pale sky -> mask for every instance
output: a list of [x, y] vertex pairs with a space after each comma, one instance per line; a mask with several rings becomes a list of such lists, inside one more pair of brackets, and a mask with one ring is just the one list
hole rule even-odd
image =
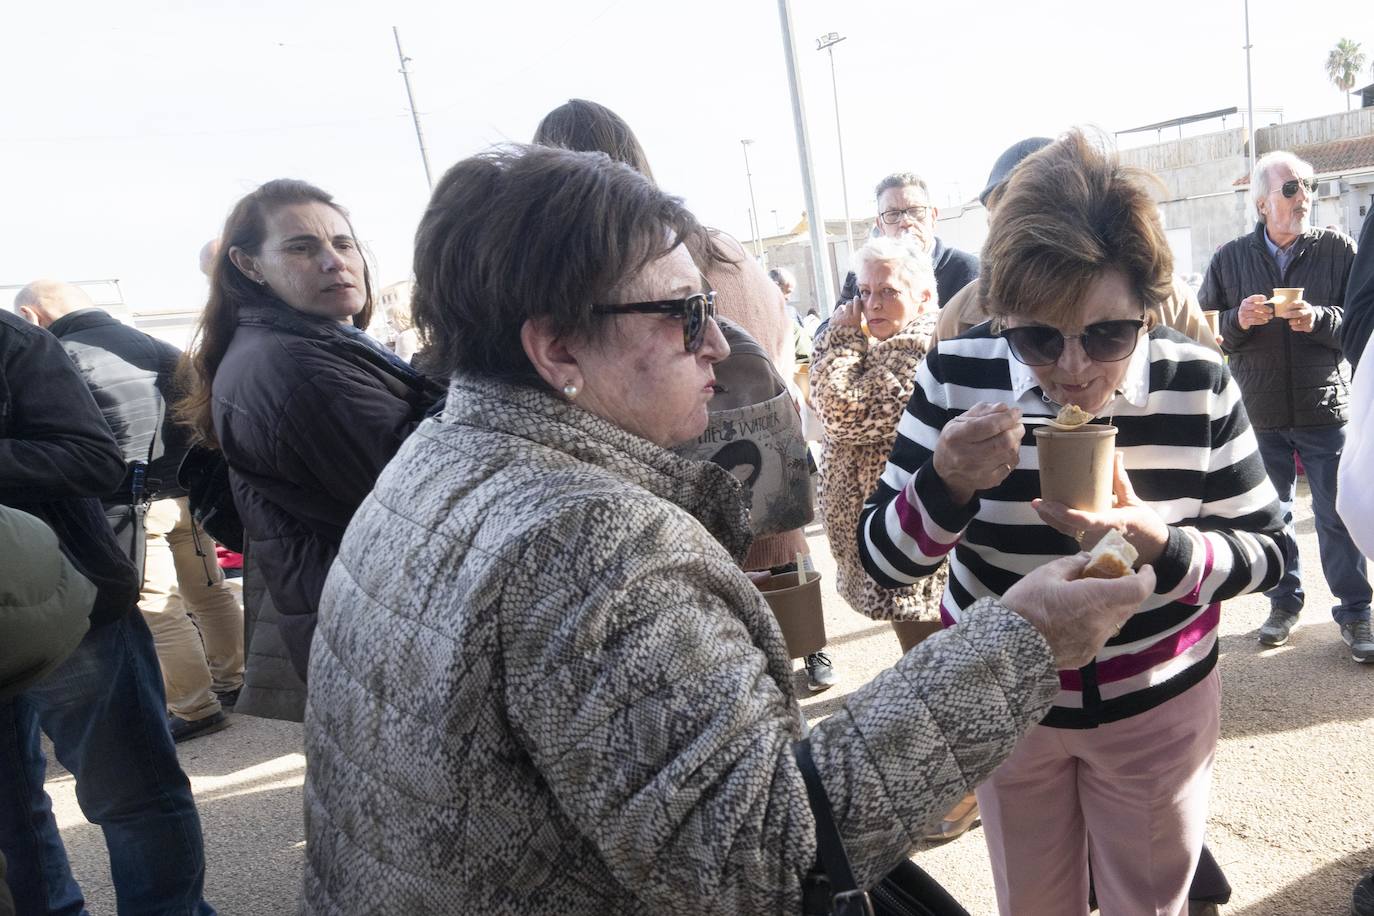
[[[686, 199], [703, 222], [746, 237], [749, 200], [740, 140], [747, 137], [763, 233], [797, 222], [803, 202], [776, 3], [771, 0], [586, 0], [431, 3], [136, 2], [8, 3], [0, 14], [0, 285], [49, 276], [71, 279], [120, 278], [126, 301], [139, 308], [182, 307], [203, 302], [205, 286], [195, 260], [236, 199], [272, 177], [302, 177], [332, 192], [352, 213], [356, 230], [374, 254], [382, 284], [409, 276], [412, 233], [428, 197], [390, 27], [400, 27], [436, 180], [445, 168], [495, 142], [528, 140], [543, 113], [573, 96], [601, 101], [625, 117], [641, 138], [660, 185]], [[830, 67], [814, 38], [832, 30], [847, 37], [835, 50], [851, 214], [872, 215], [872, 185], [889, 171], [912, 170], [926, 175], [941, 206], [977, 195], [997, 154], [1021, 137], [1093, 124], [1109, 132], [1246, 102], [1243, 0], [889, 2], [885, 0], [793, 0], [802, 81], [821, 203], [826, 218], [843, 216]], [[1341, 36], [1361, 42], [1374, 60], [1374, 4], [1361, 0], [1250, 0], [1256, 122], [1291, 121], [1345, 110], [1345, 100], [1324, 75], [1326, 54]], [[1154, 141], [1151, 134], [1121, 139], [1124, 146]], [[1368, 63], [1358, 85], [1374, 82]]]

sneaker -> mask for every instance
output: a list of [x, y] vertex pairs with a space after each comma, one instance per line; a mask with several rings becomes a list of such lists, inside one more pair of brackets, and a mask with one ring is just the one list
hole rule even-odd
[[1278, 610], [1273, 610], [1258, 631], [1258, 641], [1262, 644], [1268, 646], [1281, 646], [1288, 641], [1292, 628], [1296, 623], [1299, 616], [1295, 613], [1290, 613]]
[[1352, 657], [1356, 662], [1363, 663], [1374, 662], [1374, 632], [1371, 632], [1371, 623], [1367, 620], [1363, 620], [1340, 625], [1340, 631], [1342, 639], [1351, 650]]
[[169, 728], [174, 741], [178, 743], [188, 740], [217, 732], [229, 726], [230, 722], [228, 717], [222, 710], [209, 716], [194, 721], [183, 719], [174, 715], [169, 715]]
[[1356, 884], [1353, 891], [1351, 909], [1352, 916], [1374, 916], [1374, 872], [1366, 872]]
[[827, 689], [838, 683], [838, 677], [835, 672], [833, 664], [826, 653], [818, 652], [805, 656], [805, 667], [809, 686], [812, 691], [818, 691]]
[[234, 710], [242, 688], [240, 687], [232, 690], [223, 692], [215, 691], [215, 695], [217, 698], [223, 711], [230, 712]]

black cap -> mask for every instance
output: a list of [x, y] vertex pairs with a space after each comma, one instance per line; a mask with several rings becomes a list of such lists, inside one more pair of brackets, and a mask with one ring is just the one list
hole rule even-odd
[[1033, 137], [1022, 140], [1011, 146], [1000, 155], [990, 173], [987, 185], [979, 196], [979, 201], [986, 206], [988, 196], [998, 187], [1007, 181], [1013, 171], [1024, 159], [1054, 142], [1049, 138], [1041, 137]]

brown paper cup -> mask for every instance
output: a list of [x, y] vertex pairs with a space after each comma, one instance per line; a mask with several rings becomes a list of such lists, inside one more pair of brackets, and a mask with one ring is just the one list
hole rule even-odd
[[1059, 502], [1075, 509], [1098, 512], [1110, 509], [1113, 503], [1112, 485], [1114, 452], [1117, 429], [1111, 426], [1089, 424], [1069, 432], [1038, 426], [1034, 431], [1038, 454], [1041, 496], [1045, 500]]
[[1219, 325], [1219, 310], [1208, 310], [1203, 312], [1203, 316], [1214, 338], [1220, 336]]
[[826, 637], [820, 587], [820, 573], [808, 572], [808, 581], [799, 585], [798, 573], [784, 573], [756, 583], [777, 619], [791, 658], [800, 658], [820, 651], [826, 645]]
[[1270, 300], [1274, 308], [1275, 316], [1279, 318], [1286, 318], [1291, 310], [1291, 306], [1302, 299], [1305, 288], [1275, 288], [1271, 300]]

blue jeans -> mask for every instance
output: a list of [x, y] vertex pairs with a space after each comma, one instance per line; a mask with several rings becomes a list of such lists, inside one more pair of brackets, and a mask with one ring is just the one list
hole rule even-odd
[[[1366, 574], [1366, 562], [1336, 511], [1337, 469], [1345, 441], [1345, 426], [1280, 429], [1257, 432], [1260, 451], [1268, 476], [1278, 493], [1288, 534], [1294, 535], [1292, 507], [1295, 493], [1296, 467], [1293, 457], [1295, 450], [1301, 458], [1310, 487], [1322, 568], [1329, 587], [1339, 603], [1331, 611], [1338, 624], [1370, 619], [1371, 587]], [[1305, 599], [1296, 547], [1278, 585], [1266, 593], [1274, 610], [1296, 615], [1302, 609]]]
[[120, 916], [213, 916], [214, 910], [203, 901], [204, 861], [201, 827], [188, 780], [180, 766], [168, 728], [161, 676], [149, 629], [136, 611], [88, 633], [71, 657], [47, 677], [0, 707], [0, 849], [9, 861], [9, 884], [20, 914], [86, 914], [82, 892], [73, 877], [44, 786], [45, 762], [40, 743], [40, 727], [52, 740], [56, 758], [74, 775], [78, 802], [86, 818], [103, 829]]

